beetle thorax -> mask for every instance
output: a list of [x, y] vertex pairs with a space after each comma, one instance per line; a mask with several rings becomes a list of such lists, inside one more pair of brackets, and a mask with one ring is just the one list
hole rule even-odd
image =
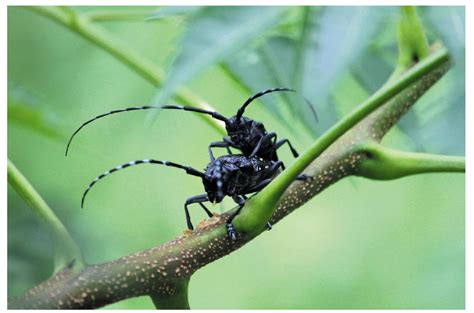
[[262, 136], [263, 136], [267, 133], [263, 124], [257, 121], [244, 117], [237, 119], [235, 115], [229, 119], [229, 123], [226, 125], [226, 129], [230, 138], [234, 144], [240, 148], [245, 155], [250, 154], [253, 150]]

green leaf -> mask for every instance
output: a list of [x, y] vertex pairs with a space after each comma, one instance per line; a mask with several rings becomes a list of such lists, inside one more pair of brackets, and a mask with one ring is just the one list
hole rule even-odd
[[428, 7], [425, 15], [428, 23], [436, 32], [441, 38], [448, 48], [453, 56], [455, 67], [458, 63], [460, 67], [464, 67], [465, 41], [465, 8], [460, 6], [452, 7], [442, 7]]
[[[222, 67], [233, 80], [250, 95], [262, 90], [279, 85], [273, 78], [267, 67], [262, 64], [261, 58], [254, 49], [245, 49], [221, 64]], [[257, 100], [264, 104], [264, 108], [275, 114], [279, 121], [288, 127], [289, 125], [283, 114], [283, 104], [278, 101], [281, 95], [273, 95], [275, 96], [262, 97]]]
[[[461, 155], [465, 153], [465, 113], [464, 106], [465, 100], [464, 93], [455, 94], [447, 85], [448, 81], [444, 81], [442, 86], [430, 91], [410, 113], [400, 120], [400, 127], [414, 143], [416, 151], [422, 152], [427, 151], [437, 153]], [[452, 77], [453, 72], [445, 78], [452, 81]]]
[[[265, 104], [264, 107], [274, 114], [288, 129], [292, 129], [288, 119], [284, 114], [285, 107], [292, 111], [294, 114], [304, 112], [298, 106], [304, 106], [309, 111], [308, 104], [302, 100], [303, 95], [291, 79], [295, 60], [295, 53], [294, 48], [296, 44], [295, 40], [291, 38], [282, 36], [274, 36], [261, 43], [257, 46], [250, 49], [245, 49], [226, 61], [225, 67], [235, 79], [234, 80], [244, 85], [252, 92], [258, 91], [273, 87], [286, 87], [296, 89], [297, 94], [289, 93], [283, 93], [273, 96], [263, 97], [258, 100]], [[316, 122], [311, 112], [305, 116], [302, 114], [297, 115], [297, 121], [308, 121], [313, 124]], [[279, 99], [283, 99], [283, 103], [279, 100]]]
[[377, 90], [387, 79], [393, 71], [392, 65], [383, 58], [380, 54], [378, 50], [370, 48], [364, 51], [359, 57], [358, 62], [354, 62], [350, 69], [353, 76], [359, 83], [367, 92], [369, 94], [371, 94]]
[[315, 101], [322, 122], [319, 126], [319, 132], [324, 131], [337, 120], [336, 110], [327, 104], [329, 95], [343, 74], [349, 69], [351, 65], [368, 46], [378, 29], [383, 18], [389, 16], [391, 8], [371, 7], [327, 7], [322, 12], [320, 16], [313, 14], [306, 27], [310, 27], [310, 39], [306, 41], [305, 63], [302, 80], [303, 92], [311, 101]]
[[156, 98], [158, 103], [164, 102], [178, 88], [207, 67], [220, 61], [230, 54], [243, 48], [247, 43], [278, 23], [284, 7], [206, 7], [191, 17], [187, 24], [187, 29], [181, 41], [181, 50], [173, 64], [168, 77], [161, 91]]
[[[329, 95], [337, 81], [362, 51], [366, 49], [381, 20], [390, 10], [379, 8], [328, 8], [324, 10], [320, 21], [316, 20], [320, 14], [316, 8], [303, 7], [304, 19], [300, 26], [300, 35], [297, 40], [290, 37], [272, 37], [254, 49], [246, 49], [239, 54], [228, 57], [225, 66], [231, 71], [233, 76], [250, 90], [258, 90], [272, 86], [285, 86], [295, 88], [312, 102], [316, 100], [316, 108], [323, 122], [318, 126], [304, 102], [282, 94], [286, 103], [291, 104], [290, 108], [313, 134], [320, 133], [334, 123], [338, 118], [337, 110], [326, 103]], [[273, 99], [266, 98], [261, 100], [283, 121], [283, 116], [280, 106], [276, 105]], [[165, 87], [162, 94], [158, 98], [161, 102], [166, 98], [169, 87]], [[173, 87], [173, 72], [166, 85]], [[179, 56], [175, 63], [179, 65], [181, 56]], [[351, 25], [350, 29], [344, 26], [348, 23]], [[183, 68], [183, 73], [191, 68]], [[190, 22], [189, 27], [195, 24]], [[197, 59], [193, 54], [191, 58]], [[198, 51], [195, 47], [192, 51]]]
[[290, 38], [284, 37], [276, 37], [263, 44], [259, 51], [264, 65], [277, 85], [293, 88], [297, 91], [298, 95], [282, 94], [282, 95], [293, 114], [298, 121], [302, 121], [307, 130], [311, 133], [314, 133], [318, 120], [312, 111], [310, 106], [313, 104], [308, 103], [304, 100], [306, 96], [301, 89], [301, 86], [297, 86], [296, 82], [292, 80], [293, 68], [294, 70], [296, 64], [295, 59], [297, 59], [295, 52], [296, 41]]

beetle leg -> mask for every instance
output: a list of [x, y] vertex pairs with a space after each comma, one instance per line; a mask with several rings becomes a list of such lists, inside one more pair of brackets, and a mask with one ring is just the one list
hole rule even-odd
[[[270, 179], [266, 179], [261, 182], [250, 191], [248, 192], [251, 193], [256, 192], [262, 189], [272, 181], [271, 177]], [[236, 236], [235, 231], [231, 222], [227, 221], [227, 227], [228, 233], [232, 240], [236, 240]], [[266, 229], [269, 231], [273, 228], [270, 222], [266, 222]], [[236, 213], [233, 217], [231, 216], [232, 219], [237, 215], [241, 208], [236, 211]], [[244, 195], [240, 196], [246, 200], [248, 198]]]
[[275, 143], [275, 150], [279, 149], [282, 145], [286, 143], [288, 144], [291, 151], [294, 157], [296, 158], [300, 155], [298, 153], [292, 145], [288, 139], [283, 139]]
[[272, 178], [269, 178], [262, 181], [255, 186], [249, 190], [248, 189], [247, 193], [251, 193], [260, 191], [261, 190], [269, 184], [272, 180]]
[[200, 206], [201, 206], [208, 216], [208, 217], [212, 217], [214, 216], [213, 214], [202, 202], [198, 202]]
[[211, 161], [214, 161], [215, 159], [211, 148], [216, 147], [226, 148], [228, 153], [228, 154], [232, 154], [232, 152], [230, 149], [230, 147], [234, 147], [235, 146], [233, 142], [227, 137], [225, 137], [224, 136], [223, 141], [213, 142], [209, 145], [208, 149]]
[[233, 241], [237, 241], [237, 235], [232, 223], [232, 220], [238, 215], [245, 204], [245, 199], [241, 196], [232, 196], [233, 200], [238, 204], [238, 206], [237, 210], [232, 213], [227, 220], [226, 223], [227, 232], [229, 236]]
[[[286, 143], [288, 144], [293, 155], [296, 159], [299, 155], [298, 153], [293, 147], [288, 139], [284, 139], [279, 141], [275, 144], [275, 150], [276, 150]], [[314, 179], [313, 176], [306, 174], [301, 174], [297, 176], [296, 180], [303, 181], [311, 181]], [[286, 169], [285, 168], [284, 164], [283, 166], [282, 164], [282, 170]]]
[[227, 149], [228, 154], [232, 155], [233, 154], [230, 148], [230, 147], [234, 147], [235, 148], [236, 146], [234, 142], [232, 142], [232, 140], [227, 136], [223, 138], [224, 139], [222, 140], [228, 144]]
[[254, 149], [250, 155], [249, 158], [252, 158], [256, 156], [257, 155], [260, 148], [264, 141], [269, 140], [273, 139], [271, 138], [276, 138], [276, 134], [272, 132], [273, 133], [269, 133], [261, 137]]
[[212, 161], [216, 160], [215, 159], [211, 148], [216, 147], [224, 147], [228, 149], [229, 145], [229, 144], [223, 141], [218, 141], [220, 142], [213, 142], [209, 145], [208, 149], [211, 162]]
[[[257, 192], [261, 190], [265, 187], [274, 179], [270, 178], [269, 178], [264, 180], [258, 184], [253, 188], [249, 191], [249, 193], [253, 192]], [[272, 226], [270, 222], [267, 222], [266, 227], [266, 228], [268, 231], [272, 229]], [[248, 198], [244, 195], [243, 196], [244, 198]]]
[[297, 180], [301, 181], [305, 181], [309, 182], [313, 180], [314, 178], [313, 176], [306, 174], [299, 174], [296, 179]]
[[214, 215], [201, 203], [204, 202], [209, 201], [206, 193], [201, 195], [199, 195], [191, 197], [187, 199], [184, 206], [185, 210], [186, 220], [188, 228], [188, 229], [192, 230], [194, 229], [191, 220], [189, 212], [188, 205], [195, 203], [199, 203], [201, 206], [205, 211], [210, 218]]
[[280, 167], [283, 169], [285, 168], [283, 162], [281, 161], [276, 161], [272, 166], [270, 170], [271, 173], [274, 174], [275, 174]]
[[[299, 174], [296, 179], [296, 180], [301, 181], [306, 181], [308, 182], [313, 180], [314, 178], [313, 176], [306, 174]], [[285, 167], [283, 163], [280, 164], [282, 171], [285, 170]], [[279, 162], [281, 162], [280, 160]]]

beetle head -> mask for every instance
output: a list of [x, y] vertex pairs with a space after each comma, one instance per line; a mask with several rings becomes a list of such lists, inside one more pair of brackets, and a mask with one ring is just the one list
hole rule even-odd
[[242, 117], [238, 118], [237, 116], [232, 116], [234, 117], [229, 118], [228, 123], [226, 123], [226, 129], [229, 136], [231, 140], [235, 143], [240, 143], [248, 141], [252, 131], [253, 124], [256, 122], [246, 117]]
[[206, 171], [205, 176], [203, 176], [203, 182], [209, 201], [213, 203], [220, 203], [225, 196], [224, 189], [224, 175], [222, 165], [218, 159], [216, 162], [212, 164], [208, 167]]

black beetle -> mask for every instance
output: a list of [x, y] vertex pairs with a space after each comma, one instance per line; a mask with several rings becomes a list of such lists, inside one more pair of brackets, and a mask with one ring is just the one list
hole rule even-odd
[[[278, 161], [276, 150], [280, 148], [283, 144], [287, 143], [294, 157], [298, 157], [298, 153], [287, 138], [278, 141], [276, 133], [267, 131], [262, 123], [243, 116], [246, 108], [252, 101], [266, 94], [274, 92], [294, 92], [296, 91], [288, 88], [273, 88], [259, 92], [248, 98], [238, 110], [235, 116], [227, 118], [220, 113], [193, 107], [177, 105], [151, 106], [132, 107], [116, 110], [99, 115], [85, 122], [73, 133], [67, 145], [65, 154], [67, 156], [70, 145], [75, 135], [84, 127], [88, 124], [96, 120], [112, 114], [139, 110], [154, 109], [171, 109], [189, 111], [210, 115], [214, 118], [224, 122], [228, 135], [221, 141], [211, 143], [208, 150], [212, 161], [215, 158], [213, 154], [211, 148], [216, 147], [222, 147], [227, 148], [229, 154], [231, 154], [230, 147], [238, 149], [246, 156], [252, 157], [256, 155], [266, 160]], [[317, 121], [317, 115], [310, 103], [306, 101], [311, 109]], [[297, 179], [306, 179], [310, 177], [305, 175], [300, 175]]]
[[[219, 203], [227, 196], [231, 197], [238, 204], [238, 208], [230, 215], [226, 222], [227, 230], [229, 237], [233, 240], [237, 239], [236, 233], [232, 224], [232, 220], [238, 215], [245, 203], [247, 194], [255, 193], [259, 191], [269, 184], [274, 177], [278, 174], [282, 165], [282, 161], [265, 160], [255, 156], [250, 158], [243, 155], [225, 155], [213, 160], [209, 163], [204, 172], [201, 172], [191, 167], [185, 166], [172, 162], [150, 159], [138, 160], [129, 162], [116, 167], [98, 176], [87, 188], [82, 196], [81, 207], [83, 207], [85, 198], [91, 188], [101, 179], [117, 171], [133, 166], [141, 164], [155, 164], [169, 166], [185, 170], [187, 174], [195, 176], [201, 177], [206, 193], [188, 198], [184, 206], [187, 225], [190, 230], [194, 230], [191, 220], [188, 208], [189, 204], [199, 203], [209, 217], [213, 216], [212, 212], [207, 209], [203, 202]], [[268, 222], [267, 226], [270, 230], [271, 226]]]

